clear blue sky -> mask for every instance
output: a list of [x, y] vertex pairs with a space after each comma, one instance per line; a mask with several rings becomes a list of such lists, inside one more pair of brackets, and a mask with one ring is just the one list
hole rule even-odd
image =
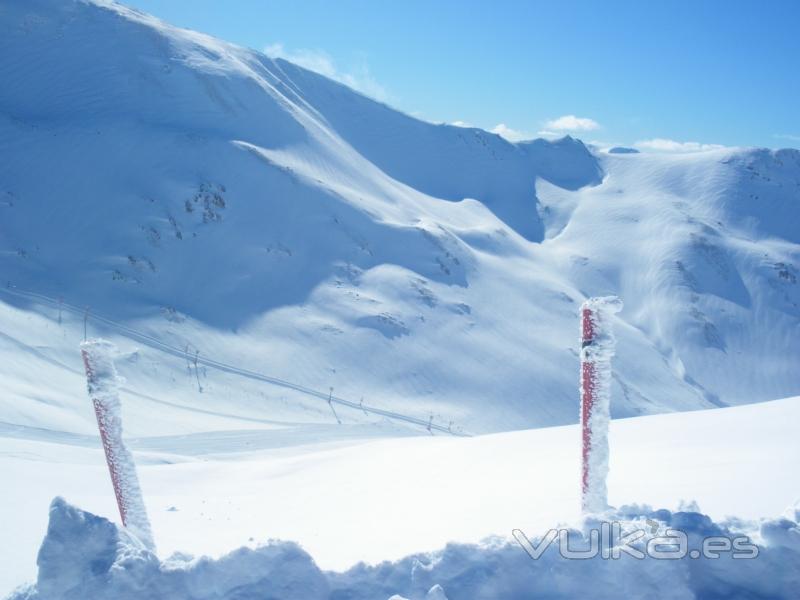
[[[502, 123], [511, 130], [532, 135], [540, 131], [569, 132], [583, 139], [629, 144], [656, 138], [712, 144], [800, 147], [800, 0], [651, 1], [647, 0], [484, 1], [224, 0], [127, 0], [129, 4], [179, 26], [199, 30], [239, 44], [293, 58], [342, 79], [404, 111], [434, 121], [460, 121], [488, 129]], [[551, 122], [567, 114], [592, 121]]]

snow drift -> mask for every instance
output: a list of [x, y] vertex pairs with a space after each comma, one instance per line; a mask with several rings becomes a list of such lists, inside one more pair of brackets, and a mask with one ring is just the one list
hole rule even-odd
[[[40, 600], [169, 598], [173, 600], [232, 600], [257, 599], [304, 600], [406, 598], [412, 600], [504, 600], [536, 598], [571, 599], [589, 595], [600, 600], [639, 599], [699, 600], [717, 598], [794, 600], [800, 576], [800, 531], [795, 510], [782, 519], [764, 522], [756, 558], [736, 559], [723, 555], [715, 559], [641, 560], [625, 555], [617, 560], [566, 560], [551, 549], [534, 561], [518, 545], [499, 538], [476, 545], [452, 544], [440, 551], [373, 566], [360, 565], [342, 573], [320, 571], [311, 557], [296, 544], [274, 541], [255, 548], [241, 548], [217, 560], [176, 554], [163, 562], [106, 519], [79, 510], [58, 497], [51, 505], [49, 527], [38, 557], [39, 573], [36, 584], [13, 592], [8, 600]], [[630, 527], [647, 527], [653, 538], [660, 529], [673, 528], [686, 532], [691, 548], [700, 547], [702, 537], [741, 534], [741, 523], [716, 523], [703, 514], [630, 507], [605, 515]], [[575, 531], [577, 544], [587, 542]]]

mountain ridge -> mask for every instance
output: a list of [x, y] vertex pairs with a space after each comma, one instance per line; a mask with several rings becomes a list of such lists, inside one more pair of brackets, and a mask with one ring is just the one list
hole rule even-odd
[[[422, 122], [293, 64], [170, 25], [113, 3], [36, 1], [7, 3], [0, 15], [0, 78], [9, 83], [0, 94], [0, 264], [7, 282], [93, 309], [170, 342], [214, 358], [357, 400], [361, 395], [390, 409], [481, 432], [569, 423], [577, 420], [577, 307], [584, 297], [613, 293], [623, 296], [627, 308], [615, 322], [620, 341], [614, 392], [614, 417], [744, 403], [800, 394], [793, 366], [800, 355], [797, 282], [800, 152], [727, 148], [689, 155], [609, 154], [570, 138], [512, 143], [490, 132]], [[0, 404], [0, 421], [81, 431], [92, 426], [86, 415], [75, 346], [83, 334], [79, 318], [56, 323], [52, 309], [37, 317], [30, 303], [13, 300], [2, 306], [0, 351], [8, 394]], [[288, 421], [330, 422], [327, 407], [208, 372], [201, 393], [186, 365], [117, 338], [124, 359], [120, 369], [134, 387], [153, 397], [171, 396], [178, 405]], [[26, 380], [37, 372], [47, 373], [47, 391], [32, 395]], [[132, 406], [134, 432], [148, 432], [146, 407]], [[213, 425], [188, 421], [159, 427], [195, 430]], [[9, 339], [54, 359], [47, 364]]]

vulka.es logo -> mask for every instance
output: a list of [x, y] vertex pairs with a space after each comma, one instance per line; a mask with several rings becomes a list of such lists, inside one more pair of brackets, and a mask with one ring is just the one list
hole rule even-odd
[[[532, 559], [537, 560], [542, 557], [549, 548], [555, 546], [561, 557], [573, 560], [583, 560], [596, 558], [616, 560], [626, 555], [635, 559], [677, 560], [687, 557], [694, 559], [702, 558], [717, 559], [728, 552], [733, 559], [755, 559], [759, 553], [758, 547], [746, 536], [727, 537], [723, 536], [710, 536], [703, 538], [700, 548], [689, 549], [689, 536], [682, 530], [667, 528], [664, 534], [648, 538], [646, 529], [635, 529], [628, 531], [623, 531], [621, 522], [602, 522], [598, 528], [590, 529], [587, 534], [567, 529], [551, 529], [535, 544], [520, 530], [515, 528], [512, 533], [515, 539]], [[652, 533], [658, 531], [655, 526]]]

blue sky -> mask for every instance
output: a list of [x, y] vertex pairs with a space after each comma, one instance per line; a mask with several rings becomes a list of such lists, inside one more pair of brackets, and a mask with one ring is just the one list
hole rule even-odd
[[401, 2], [354, 0], [131, 0], [127, 3], [173, 23], [290, 59], [343, 81], [406, 112], [431, 121], [460, 122], [503, 133], [510, 138], [567, 133], [586, 139], [669, 150], [689, 149], [708, 144], [800, 147], [800, 1], [672, 0], [659, 3], [646, 0], [594, 0], [475, 2], [405, 0]]

